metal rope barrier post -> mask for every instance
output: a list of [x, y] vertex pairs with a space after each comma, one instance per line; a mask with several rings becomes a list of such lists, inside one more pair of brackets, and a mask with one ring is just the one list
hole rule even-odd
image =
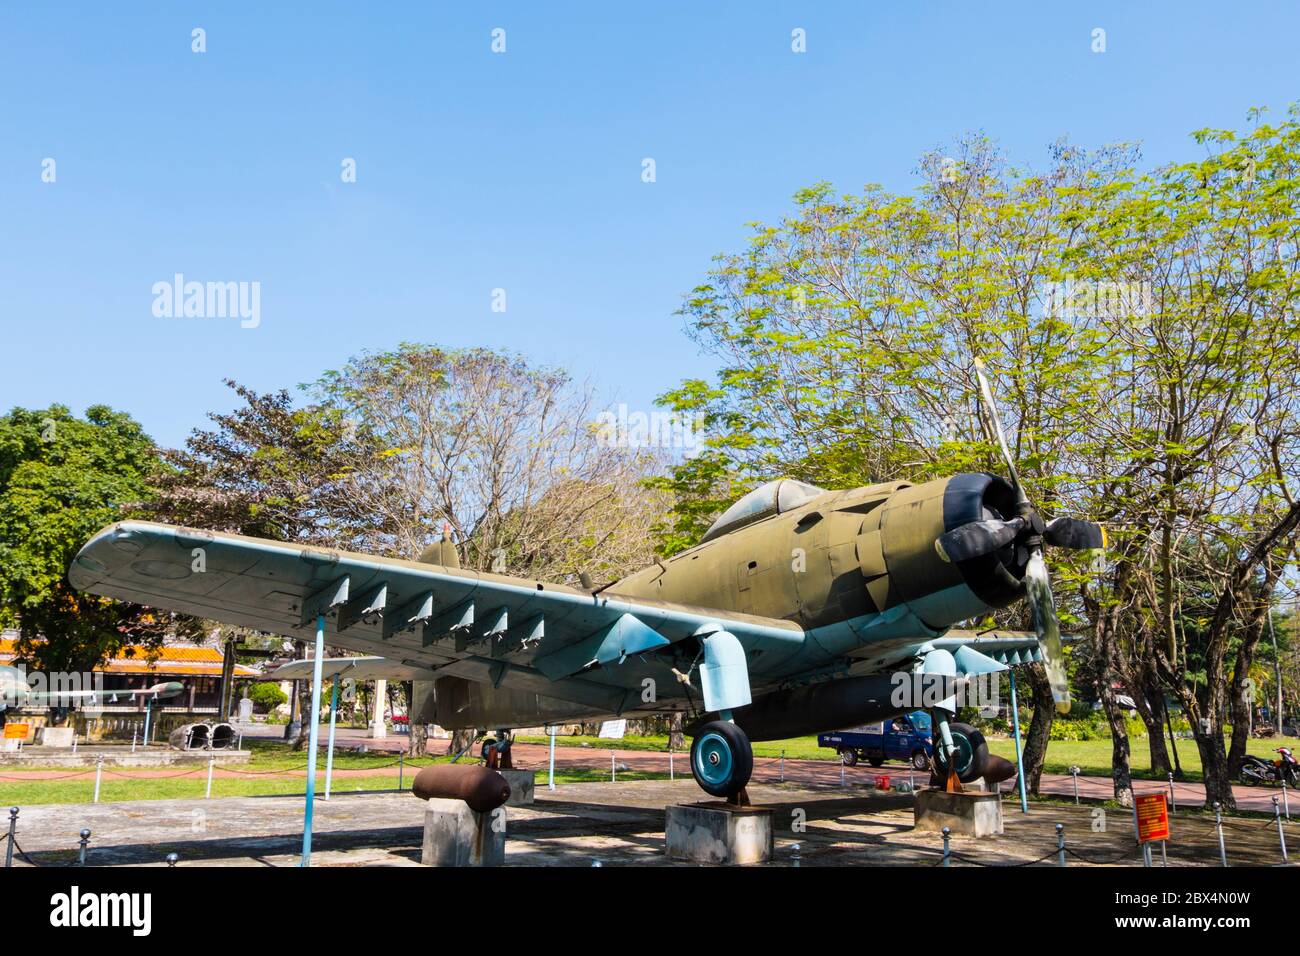
[[213, 777], [215, 761], [215, 757], [210, 757], [209, 761], [206, 786], [205, 799], [211, 799], [213, 781]]
[[92, 802], [97, 804], [100, 799], [102, 771], [103, 769], [104, 757], [101, 755], [97, 758], [95, 782], [93, 798]]
[[336, 674], [333, 679], [326, 761], [324, 798], [326, 802], [330, 800], [332, 784], [332, 771], [335, 743], [336, 721], [338, 704], [340, 676]]
[[309, 738], [309, 753], [307, 770], [302, 853], [300, 866], [307, 868], [310, 864], [311, 843], [315, 790], [316, 761], [317, 755], [320, 695], [324, 649], [325, 614], [322, 612], [317, 615], [316, 637], [314, 651], [313, 676]]
[[610, 753], [611, 765], [611, 782], [616, 782], [615, 752], [611, 749]]
[[1065, 843], [1063, 831], [1065, 826], [1059, 822], [1055, 825], [1057, 837], [1057, 843], [1058, 865], [1063, 868], [1067, 865], [1066, 860]]
[[400, 791], [404, 789], [404, 753], [400, 753], [398, 761], [399, 773], [398, 790]]
[[674, 752], [671, 746], [671, 740], [670, 742], [669, 750], [670, 778], [670, 782], [675, 780]]
[[1221, 805], [1218, 801], [1212, 805], [1215, 811], [1216, 825], [1222, 866], [1227, 868], [1228, 864], [1226, 857], [1226, 852], [1222, 824]]
[[780, 763], [780, 782], [784, 783], [785, 779], [784, 775], [785, 749], [783, 748], [781, 752]]
[[1285, 773], [1284, 773], [1281, 780], [1283, 798], [1283, 806], [1286, 818], [1288, 822], [1290, 821], [1289, 808], [1289, 793]]
[[137, 728], [133, 727], [133, 734], [131, 748], [131, 753], [135, 753], [136, 748], [137, 744], [138, 730]]
[[1073, 781], [1074, 797], [1076, 805], [1079, 805], [1080, 801], [1078, 785], [1078, 778], [1081, 768], [1076, 765], [1072, 765], [1069, 769], [1070, 774], [1072, 775]]
[[950, 846], [950, 828], [946, 826], [941, 829], [943, 841], [943, 850], [942, 865], [946, 867], [950, 866], [950, 859], [951, 855]]
[[840, 769], [840, 783], [841, 787], [847, 786], [845, 776], [846, 771], [843, 756], [841, 756]]
[[1177, 809], [1174, 785], [1173, 773], [1169, 770], [1168, 775], [1169, 791], [1170, 797], [1171, 813], [1176, 813]]
[[1282, 858], [1284, 863], [1288, 862], [1288, 856], [1279, 802], [1279, 798], [1273, 795], [1272, 800], [1275, 812], [1275, 817], [1278, 833]]
[[80, 830], [80, 839], [78, 861], [78, 866], [82, 867], [86, 866], [87, 855], [91, 832], [88, 828]]
[[16, 824], [19, 812], [19, 808], [15, 806], [10, 808], [9, 813], [9, 825], [6, 845], [5, 868], [11, 868], [14, 854]]
[[1025, 778], [1023, 763], [1023, 752], [1018, 714], [1018, 710], [1015, 673], [1013, 668], [1009, 668], [1008, 671], [1014, 734], [1017, 774], [1022, 814], [1028, 812]]
[[175, 867], [179, 859], [178, 853], [173, 852], [166, 854], [165, 860], [168, 867]]

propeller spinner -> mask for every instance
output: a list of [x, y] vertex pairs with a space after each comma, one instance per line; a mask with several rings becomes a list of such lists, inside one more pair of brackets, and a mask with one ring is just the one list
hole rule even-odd
[[1028, 500], [1009, 449], [983, 362], [976, 358], [975, 369], [983, 405], [1009, 474], [1016, 497], [1018, 514], [1008, 517], [989, 517], [961, 525], [936, 539], [934, 548], [944, 560], [959, 563], [1012, 546], [1023, 550], [1025, 566], [1024, 581], [1041, 652], [1058, 712], [1069, 712], [1070, 699], [1058, 618], [1043, 553], [1044, 545], [1084, 550], [1105, 548], [1106, 542], [1103, 528], [1098, 523], [1061, 516], [1046, 524]]

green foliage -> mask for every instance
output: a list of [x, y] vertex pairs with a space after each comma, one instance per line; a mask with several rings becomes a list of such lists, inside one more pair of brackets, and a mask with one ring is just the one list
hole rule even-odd
[[288, 695], [276, 684], [272, 682], [256, 682], [248, 689], [247, 696], [262, 713], [269, 713], [288, 701]]
[[87, 409], [85, 418], [78, 418], [62, 405], [41, 410], [13, 409], [0, 420], [0, 611], [6, 623], [20, 627], [19, 654], [33, 666], [51, 670], [89, 670], [129, 642], [158, 644], [175, 619], [134, 605], [72, 592], [66, 581], [66, 570], [81, 545], [100, 528], [123, 517], [150, 496], [148, 481], [159, 467], [151, 441], [132, 418], [100, 404]]

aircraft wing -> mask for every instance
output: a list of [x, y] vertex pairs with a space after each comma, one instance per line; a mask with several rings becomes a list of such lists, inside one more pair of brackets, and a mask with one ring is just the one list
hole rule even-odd
[[662, 652], [689, 638], [725, 627], [752, 653], [793, 654], [803, 643], [804, 631], [792, 622], [584, 590], [533, 580], [138, 521], [125, 521], [104, 528], [82, 547], [68, 571], [73, 587], [101, 595], [284, 635], [314, 636], [317, 614], [326, 614], [327, 643], [390, 659], [425, 672], [430, 679], [447, 675], [556, 696], [616, 712], [628, 699], [628, 671], [615, 680], [606, 667], [639, 655]]
[[[962, 647], [968, 647], [1002, 664], [1009, 666], [1043, 661], [1036, 633], [1031, 631], [999, 630], [988, 632], [978, 632], [954, 629], [949, 631], [942, 637], [931, 642], [934, 647], [954, 652]], [[1069, 643], [1080, 639], [1073, 635], [1062, 635], [1062, 642]]]
[[[376, 656], [322, 658], [322, 677], [340, 677], [365, 681], [378, 679], [399, 681], [416, 680], [432, 680], [436, 676], [433, 671]], [[262, 676], [262, 681], [301, 680], [313, 679], [315, 661], [309, 658], [288, 662]]]

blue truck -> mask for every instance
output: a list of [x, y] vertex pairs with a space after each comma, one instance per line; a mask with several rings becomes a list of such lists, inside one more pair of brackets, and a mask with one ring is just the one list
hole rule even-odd
[[888, 759], [909, 761], [916, 770], [929, 770], [933, 746], [931, 719], [925, 711], [915, 711], [885, 721], [818, 735], [818, 746], [837, 750], [844, 764], [851, 767], [864, 759], [874, 767], [879, 767]]

